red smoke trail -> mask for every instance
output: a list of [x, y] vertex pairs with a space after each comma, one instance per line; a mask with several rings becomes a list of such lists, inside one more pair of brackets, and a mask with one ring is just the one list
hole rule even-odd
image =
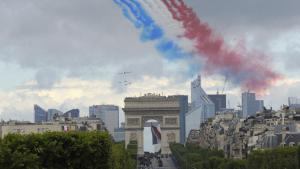
[[212, 29], [207, 24], [202, 22], [197, 16], [195, 12], [184, 3], [183, 0], [162, 0], [172, 14], [174, 19], [180, 21], [185, 29], [185, 37], [196, 42], [196, 52], [206, 60], [206, 69], [210, 72], [215, 71], [229, 78], [233, 83], [240, 84], [243, 90], [252, 90], [258, 93], [262, 93], [276, 81], [280, 78], [280, 75], [276, 73], [267, 65], [268, 57], [259, 52], [247, 52], [241, 43], [236, 49], [232, 49], [227, 45], [225, 43], [223, 37], [216, 35]]

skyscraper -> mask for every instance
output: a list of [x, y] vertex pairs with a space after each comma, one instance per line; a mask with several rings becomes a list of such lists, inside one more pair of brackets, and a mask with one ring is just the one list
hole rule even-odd
[[186, 122], [185, 117], [188, 112], [188, 96], [186, 95], [178, 95], [174, 97], [177, 97], [179, 102], [180, 108], [180, 117], [179, 121], [180, 125], [180, 143], [183, 144], [185, 143], [185, 137], [186, 133], [185, 135], [186, 129]]
[[296, 109], [300, 108], [300, 98], [294, 97], [289, 97], [288, 100], [289, 107], [292, 109]]
[[255, 93], [245, 92], [243, 93], [242, 94], [242, 110], [243, 118], [246, 118], [250, 116], [254, 116], [256, 113], [257, 112], [262, 110], [264, 106], [264, 101], [262, 100], [256, 100], [256, 98]]
[[105, 124], [106, 127], [109, 132], [113, 135], [114, 131], [114, 129], [119, 127], [119, 107], [114, 105], [94, 105], [89, 107], [89, 116], [92, 117], [101, 118]]
[[125, 122], [122, 122], [119, 128], [115, 128], [114, 131], [114, 132], [113, 136], [115, 141], [117, 142], [124, 141], [125, 139]]
[[74, 109], [70, 110], [65, 113], [64, 114], [65, 117], [74, 118], [78, 118], [80, 116], [80, 112], [79, 109]]
[[45, 122], [53, 121], [54, 119], [55, 114], [58, 114], [56, 115], [70, 118], [79, 118], [80, 114], [80, 110], [78, 109], [74, 109], [70, 110], [65, 113], [56, 109], [48, 109], [48, 111], [44, 110], [44, 109], [37, 105], [34, 105], [34, 120], [36, 123]]
[[204, 122], [209, 118], [211, 118], [215, 116], [215, 107], [214, 103], [210, 100], [206, 93], [201, 86], [201, 76], [198, 76], [195, 80], [191, 82], [191, 105], [190, 110], [186, 115], [186, 137], [187, 137], [191, 129], [198, 129], [200, 128], [200, 124]]
[[226, 95], [224, 94], [217, 94], [213, 95], [208, 95], [209, 99], [214, 103], [215, 107], [215, 112], [218, 112], [222, 110], [222, 109], [226, 109]]
[[35, 123], [37, 123], [46, 122], [47, 120], [47, 111], [44, 110], [44, 109], [37, 105], [34, 105], [34, 119]]
[[47, 121], [51, 121], [55, 120], [53, 119], [55, 114], [59, 115], [59, 116], [63, 115], [63, 112], [60, 111], [56, 109], [48, 109], [47, 114]]

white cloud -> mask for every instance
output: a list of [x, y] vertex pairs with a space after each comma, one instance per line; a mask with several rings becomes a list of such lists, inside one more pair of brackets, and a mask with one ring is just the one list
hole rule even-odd
[[86, 80], [71, 78], [66, 78], [55, 84], [53, 88], [49, 89], [32, 89], [32, 85], [36, 85], [36, 81], [27, 82], [29, 88], [25, 87], [11, 91], [4, 91], [0, 92], [0, 99], [3, 100], [0, 104], [1, 110], [1, 118], [7, 119], [33, 120], [33, 105], [36, 104], [40, 105], [46, 109], [51, 108], [56, 108], [65, 111], [72, 108], [80, 108], [83, 116], [88, 114], [88, 106], [95, 104], [115, 104], [121, 107], [123, 106], [123, 101], [126, 96], [139, 96], [144, 93], [163, 92], [167, 95], [176, 94], [188, 94], [188, 83], [173, 83], [176, 79], [165, 77], [144, 76], [138, 81], [137, 81], [128, 87], [127, 92], [123, 93], [119, 93], [113, 90], [110, 81], [106, 80]]

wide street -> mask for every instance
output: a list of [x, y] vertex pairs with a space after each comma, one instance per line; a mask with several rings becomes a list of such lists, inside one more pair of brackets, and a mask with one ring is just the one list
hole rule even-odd
[[141, 167], [138, 169], [177, 169], [177, 168], [174, 163], [171, 157], [167, 157], [169, 158], [161, 158], [163, 165], [162, 167], [159, 167], [159, 160], [157, 158], [153, 158], [151, 161], [151, 163], [150, 167]]
[[157, 162], [155, 164], [154, 162], [153, 168], [156, 169], [177, 169], [174, 163], [175, 162], [173, 162], [171, 157], [167, 158], [162, 158], [163, 166], [164, 167], [158, 167], [158, 165], [157, 160], [153, 159]]

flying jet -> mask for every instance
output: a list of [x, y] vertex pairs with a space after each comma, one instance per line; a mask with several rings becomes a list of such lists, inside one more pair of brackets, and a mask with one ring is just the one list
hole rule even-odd
[[118, 74], [124, 75], [132, 73], [130, 72], [125, 72], [127, 71], [123, 72], [122, 72]]

